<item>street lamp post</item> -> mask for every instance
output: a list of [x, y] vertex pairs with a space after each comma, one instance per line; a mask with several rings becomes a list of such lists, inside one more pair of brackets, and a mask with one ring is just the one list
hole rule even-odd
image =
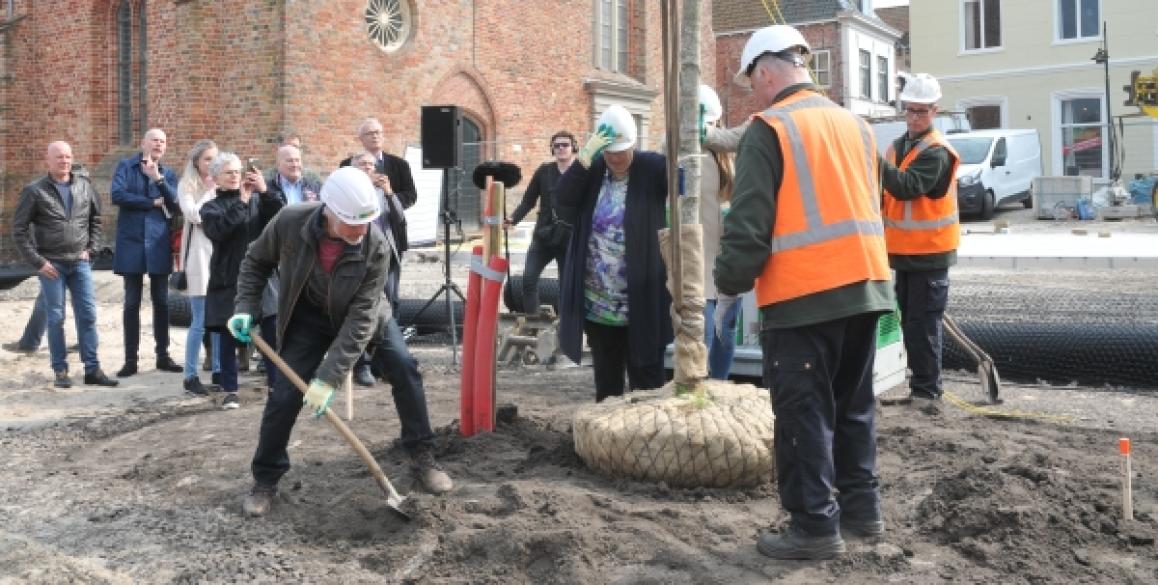
[[1105, 105], [1107, 121], [1105, 141], [1108, 147], [1109, 161], [1109, 173], [1111, 181], [1116, 181], [1119, 177], [1120, 171], [1116, 168], [1115, 145], [1113, 134], [1114, 130], [1111, 109], [1110, 79], [1109, 66], [1108, 40], [1107, 25], [1103, 21], [1103, 41], [1102, 46], [1091, 59], [1096, 63], [1104, 65], [1105, 89]]

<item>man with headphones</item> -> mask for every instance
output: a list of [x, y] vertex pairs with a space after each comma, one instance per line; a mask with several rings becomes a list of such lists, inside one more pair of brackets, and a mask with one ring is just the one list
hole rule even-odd
[[539, 203], [539, 209], [531, 243], [526, 256], [522, 282], [523, 296], [523, 313], [536, 316], [540, 312], [538, 286], [540, 274], [552, 260], [556, 261], [559, 272], [563, 272], [567, 247], [570, 237], [571, 227], [558, 219], [555, 209], [554, 189], [559, 179], [575, 160], [577, 149], [576, 138], [569, 131], [558, 131], [551, 137], [550, 146], [554, 160], [540, 165], [534, 174], [518, 207], [504, 223], [505, 228], [518, 223]]

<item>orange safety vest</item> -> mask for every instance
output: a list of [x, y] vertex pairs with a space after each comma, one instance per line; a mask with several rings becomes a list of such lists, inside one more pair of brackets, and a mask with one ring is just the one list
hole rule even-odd
[[886, 282], [891, 279], [879, 206], [879, 178], [874, 135], [865, 122], [814, 91], [803, 90], [795, 93], [756, 116], [776, 131], [783, 157], [784, 167], [782, 182], [776, 198], [776, 218], [771, 237], [771, 251], [755, 286], [758, 305], [765, 306], [806, 296], [869, 280]]
[[[940, 146], [948, 152], [951, 159], [950, 180], [946, 194], [938, 199], [924, 196], [908, 201], [899, 200], [886, 190], [884, 194], [883, 211], [887, 247], [890, 254], [901, 255], [922, 255], [949, 252], [957, 249], [960, 237], [956, 174], [960, 160], [959, 156], [938, 130], [934, 128], [912, 147], [898, 166], [899, 171], [905, 171], [922, 152], [933, 146]], [[885, 154], [886, 159], [896, 164], [896, 153], [891, 144]]]

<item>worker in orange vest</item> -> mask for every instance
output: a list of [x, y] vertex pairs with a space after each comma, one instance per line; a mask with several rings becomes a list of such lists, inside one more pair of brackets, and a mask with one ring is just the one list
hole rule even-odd
[[722, 318], [739, 294], [754, 288], [761, 311], [764, 384], [771, 389], [774, 414], [776, 472], [781, 503], [792, 519], [786, 532], [761, 535], [756, 546], [761, 553], [777, 559], [828, 559], [845, 552], [843, 535], [875, 538], [883, 534], [876, 457], [873, 380], [877, 318], [894, 308], [894, 302], [879, 206], [879, 179], [875, 139], [863, 120], [824, 97], [812, 83], [807, 64], [810, 46], [795, 28], [777, 24], [754, 33], [743, 50], [737, 82], [749, 83], [765, 111], [755, 116], [739, 145], [731, 212], [726, 216], [714, 273], [717, 290], [716, 318]]
[[882, 208], [890, 265], [895, 271], [895, 290], [901, 313], [903, 337], [910, 371], [910, 404], [923, 412], [935, 414], [940, 411], [941, 397], [942, 319], [947, 304], [949, 288], [948, 268], [956, 263], [959, 237], [956, 172], [960, 158], [933, 124], [942, 91], [935, 77], [922, 73], [908, 79], [898, 99], [903, 101], [907, 131], [888, 148], [881, 163], [884, 194]]

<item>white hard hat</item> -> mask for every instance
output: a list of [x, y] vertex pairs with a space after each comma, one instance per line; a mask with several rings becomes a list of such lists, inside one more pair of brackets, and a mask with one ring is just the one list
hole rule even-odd
[[596, 124], [597, 128], [605, 124], [610, 126], [615, 131], [615, 137], [610, 145], [604, 149], [609, 152], [619, 152], [630, 149], [635, 145], [638, 131], [633, 116], [622, 106], [617, 104], [609, 106], [599, 118]]
[[700, 105], [704, 107], [704, 118], [705, 122], [710, 124], [715, 122], [722, 117], [722, 108], [720, 100], [716, 92], [708, 85], [700, 84], [698, 92], [698, 100]]
[[803, 47], [805, 54], [811, 51], [810, 46], [799, 31], [794, 27], [786, 25], [772, 25], [756, 31], [748, 40], [742, 52], [738, 71], [734, 78], [735, 82], [744, 87], [750, 87], [750, 81], [748, 71], [759, 57], [767, 53], [779, 53], [796, 46]]
[[378, 197], [370, 177], [362, 170], [352, 167], [341, 167], [327, 177], [320, 191], [320, 200], [346, 225], [360, 225], [368, 223], [376, 219], [381, 211]]
[[905, 85], [899, 97], [899, 101], [926, 104], [933, 104], [940, 100], [942, 96], [941, 89], [938, 81], [932, 76], [926, 73], [920, 73], [907, 76]]

